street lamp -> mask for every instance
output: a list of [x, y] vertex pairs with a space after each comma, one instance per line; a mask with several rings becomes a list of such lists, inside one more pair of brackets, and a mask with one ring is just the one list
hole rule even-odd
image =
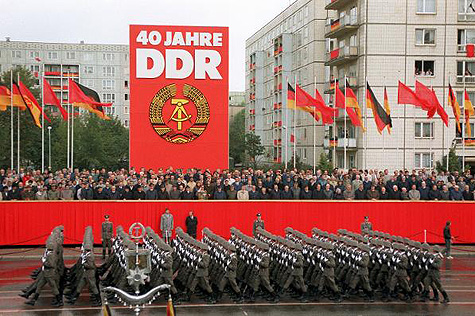
[[49, 147], [49, 156], [48, 154], [49, 162], [49, 169], [51, 169], [51, 132], [52, 126], [48, 126], [48, 135], [49, 141], [48, 139]]

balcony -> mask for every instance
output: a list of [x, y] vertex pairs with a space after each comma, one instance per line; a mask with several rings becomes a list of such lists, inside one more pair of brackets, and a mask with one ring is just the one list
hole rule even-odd
[[[325, 88], [324, 93], [327, 94], [333, 94], [336, 86], [336, 83], [340, 83], [341, 81], [342, 85], [344, 81], [344, 77], [342, 78], [330, 80], [330, 82], [326, 82], [325, 84]], [[346, 79], [348, 82], [350, 87], [352, 88], [356, 88], [357, 86], [357, 77], [346, 77]]]
[[325, 9], [326, 10], [339, 10], [350, 4], [350, 3], [357, 2], [356, 0], [326, 0]]
[[325, 38], [338, 38], [342, 37], [350, 32], [356, 31], [359, 27], [357, 15], [345, 15], [334, 21], [329, 25], [325, 25]]
[[274, 146], [281, 146], [282, 144], [282, 140], [280, 139], [274, 139]]
[[278, 110], [282, 109], [282, 102], [278, 102], [280, 103], [274, 103], [273, 108], [274, 110]]
[[345, 46], [341, 48], [338, 48], [326, 54], [326, 59], [325, 66], [337, 66], [357, 59], [358, 57], [358, 47], [356, 46]]
[[340, 138], [336, 140], [325, 138], [324, 141], [324, 147], [328, 148], [329, 147], [337, 147], [335, 148], [340, 149], [344, 148], [345, 142], [346, 140], [346, 147], [352, 149], [356, 149], [357, 145], [356, 138]]
[[279, 46], [278, 48], [274, 50], [274, 56], [276, 56], [280, 54], [280, 52], [281, 54], [283, 50], [282, 46]]

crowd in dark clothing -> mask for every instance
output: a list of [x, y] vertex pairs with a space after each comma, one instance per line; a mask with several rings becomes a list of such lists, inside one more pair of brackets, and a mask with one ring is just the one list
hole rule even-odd
[[41, 173], [39, 170], [24, 170], [16, 171], [0, 169], [0, 200], [208, 200], [386, 200], [437, 200], [474, 201], [475, 179], [469, 172], [463, 174], [422, 170], [405, 171], [397, 170], [391, 174], [388, 170], [362, 170], [350, 169], [347, 173], [340, 169], [335, 169], [331, 172], [317, 170], [315, 174], [309, 170], [257, 170], [251, 169], [215, 171], [191, 169], [185, 171], [170, 169], [142, 170], [126, 169], [111, 171], [103, 169], [69, 171], [66, 169]]

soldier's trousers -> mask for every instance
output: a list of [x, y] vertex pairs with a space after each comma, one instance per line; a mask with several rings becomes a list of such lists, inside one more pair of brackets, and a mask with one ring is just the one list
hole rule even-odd
[[335, 282], [335, 280], [334, 276], [332, 276], [322, 275], [318, 287], [318, 291], [320, 292], [322, 291], [324, 287], [326, 287], [333, 291], [335, 293], [339, 293], [339, 290]]
[[411, 291], [410, 287], [409, 286], [408, 281], [406, 276], [398, 276], [395, 272], [391, 277], [389, 284], [389, 289], [392, 293], [393, 292], [397, 284], [398, 285], [407, 293], [410, 293]]
[[288, 278], [283, 286], [283, 290], [285, 290], [292, 284], [298, 289], [305, 293], [307, 292], [307, 287], [302, 276], [298, 275], [299, 276], [291, 276]]
[[192, 293], [194, 292], [197, 285], [198, 285], [204, 290], [208, 293], [210, 294], [212, 293], [212, 289], [209, 283], [209, 281], [207, 277], [195, 277], [191, 283], [189, 288]]
[[171, 285], [170, 286], [170, 290], [172, 294], [177, 294], [177, 290], [175, 286], [172, 278], [170, 277], [160, 277], [158, 280], [158, 285], [165, 284]]
[[55, 296], [58, 295], [59, 295], [58, 284], [57, 286], [57, 281], [55, 278], [49, 277], [45, 277], [44, 274], [41, 274], [39, 279], [38, 280], [35, 293], [38, 294], [40, 294], [43, 287], [47, 284], [50, 286], [52, 291]]
[[[425, 290], [428, 291], [429, 291], [429, 286], [433, 286], [433, 290], [435, 286], [435, 288], [442, 293], [445, 292], [445, 291], [441, 283], [440, 278], [436, 277], [433, 277], [429, 275], [427, 275], [425, 279], [423, 281]], [[434, 293], [435, 295], [435, 291], [434, 289]]]
[[257, 278], [253, 285], [253, 289], [255, 293], [256, 292], [259, 290], [259, 286], [261, 285], [268, 291], [273, 294], [274, 292], [274, 290], [270, 283], [270, 281], [268, 277], [263, 276], [259, 276], [259, 278]]
[[357, 285], [359, 285], [366, 291], [370, 292], [373, 290], [372, 289], [369, 283], [369, 279], [368, 275], [359, 275], [357, 274], [351, 279], [350, 286], [351, 289], [356, 289]]
[[389, 279], [388, 271], [380, 270], [376, 278], [375, 284], [377, 285], [375, 286], [382, 286], [383, 289], [387, 287], [388, 277]]
[[111, 239], [103, 239], [102, 242], [102, 249], [103, 247], [102, 254], [103, 258], [105, 257], [106, 253], [106, 247], [107, 249], [107, 254], [109, 258], [110, 256], [112, 247], [112, 243]]
[[99, 294], [95, 279], [82, 275], [84, 276], [80, 279], [78, 284], [76, 288], [76, 293], [81, 293], [82, 288], [87, 284], [89, 288], [90, 293], [97, 295]]
[[228, 278], [230, 277], [223, 277], [219, 283], [218, 286], [219, 291], [222, 292], [227, 284], [229, 283], [229, 284], [235, 293], [240, 294], [241, 292], [239, 287], [238, 286], [234, 277]]

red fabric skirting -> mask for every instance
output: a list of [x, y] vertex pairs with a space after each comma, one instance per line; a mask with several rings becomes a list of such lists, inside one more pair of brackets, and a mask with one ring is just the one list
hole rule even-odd
[[43, 244], [54, 226], [65, 225], [65, 244], [80, 243], [86, 226], [92, 225], [96, 243], [100, 243], [101, 223], [105, 214], [110, 214], [115, 227], [121, 224], [127, 231], [131, 224], [138, 221], [158, 232], [160, 217], [166, 207], [170, 209], [175, 221], [175, 227], [180, 226], [184, 228], [185, 218], [192, 209], [199, 220], [198, 231], [205, 227], [224, 237], [229, 237], [229, 228], [234, 226], [247, 234], [251, 234], [253, 221], [257, 212], [261, 212], [267, 230], [273, 233], [283, 235], [285, 227], [291, 227], [309, 235], [313, 226], [334, 233], [339, 227], [358, 232], [364, 216], [369, 215], [374, 229], [422, 241], [424, 237], [423, 231], [427, 229], [427, 241], [433, 243], [443, 243], [442, 235], [446, 220], [452, 221], [452, 235], [458, 237], [457, 241], [461, 243], [475, 243], [475, 203], [467, 202], [438, 202], [364, 201], [360, 202], [352, 201], [254, 201], [250, 202], [232, 201], [192, 201], [188, 202], [178, 201], [70, 201], [24, 201], [20, 202], [0, 202], [0, 246], [11, 245], [32, 245]]

